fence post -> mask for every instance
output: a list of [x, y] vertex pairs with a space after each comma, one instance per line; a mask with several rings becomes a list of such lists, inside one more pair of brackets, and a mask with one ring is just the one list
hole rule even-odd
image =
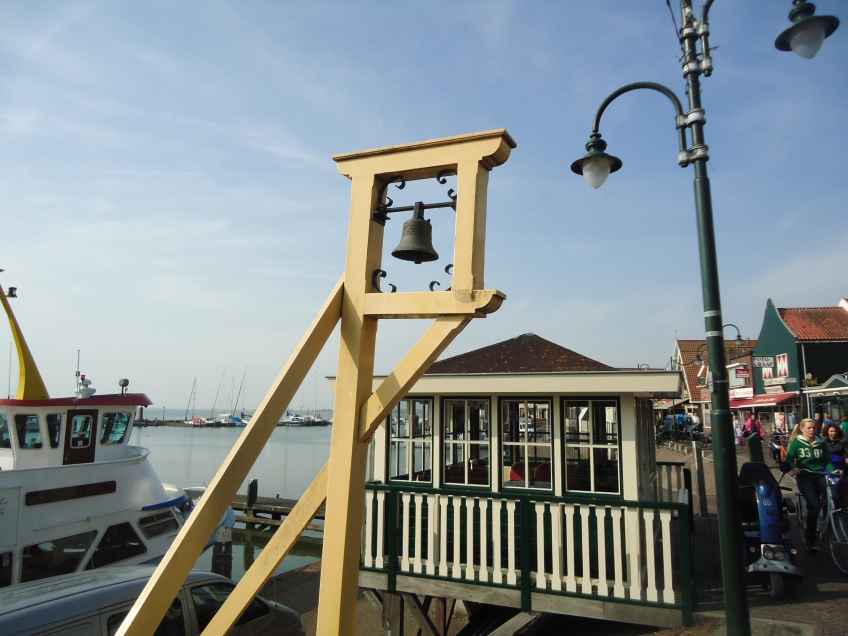
[[693, 465], [696, 475], [698, 486], [699, 514], [703, 519], [708, 515], [707, 507], [705, 477], [704, 471], [702, 450], [698, 441], [693, 441], [693, 457], [694, 461]]

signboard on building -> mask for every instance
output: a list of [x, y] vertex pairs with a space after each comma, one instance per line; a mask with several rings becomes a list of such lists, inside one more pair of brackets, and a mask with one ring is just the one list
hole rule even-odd
[[732, 399], [742, 399], [753, 398], [754, 394], [754, 387], [739, 387], [741, 388], [729, 389], [729, 397]]
[[770, 368], [774, 367], [774, 358], [770, 356], [755, 356], [753, 359], [753, 366], [756, 368]]
[[763, 382], [765, 387], [776, 386], [781, 386], [781, 387], [785, 384], [797, 382], [796, 378], [790, 377], [778, 377], [776, 378], [764, 378]]
[[750, 378], [750, 370], [746, 367], [735, 368], [735, 377], [739, 379], [746, 379]]

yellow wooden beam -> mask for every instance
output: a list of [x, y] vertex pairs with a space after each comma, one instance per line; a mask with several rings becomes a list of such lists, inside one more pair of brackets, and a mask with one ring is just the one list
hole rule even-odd
[[383, 226], [370, 220], [370, 212], [377, 204], [380, 182], [374, 175], [363, 175], [352, 178], [351, 215], [347, 249], [345, 297], [343, 302], [330, 455], [330, 469], [326, 507], [317, 632], [321, 634], [341, 634], [355, 632], [356, 599], [358, 587], [359, 559], [364, 510], [367, 445], [359, 442], [359, 411], [372, 392], [376, 339], [378, 320], [364, 314], [365, 296], [371, 289], [371, 273], [380, 267], [382, 254]]
[[366, 293], [365, 298], [365, 315], [378, 318], [433, 318], [441, 316], [453, 315], [482, 317], [497, 310], [505, 298], [505, 294], [497, 290], [459, 290], [453, 291], [429, 292]]
[[203, 632], [207, 636], [227, 633], [256, 596], [289, 552], [322, 505], [326, 502], [329, 463], [324, 466], [279, 528], [275, 532], [260, 554]]
[[374, 431], [385, 419], [391, 411], [438, 357], [466, 326], [472, 318], [460, 316], [446, 316], [436, 320], [422, 337], [385, 379], [362, 408], [360, 419], [360, 441], [368, 443]]
[[431, 178], [436, 176], [442, 169], [455, 168], [458, 163], [469, 162], [481, 163], [488, 170], [505, 163], [516, 144], [505, 128], [431, 140], [337, 155], [333, 156], [341, 173], [352, 178], [361, 175], [378, 175], [389, 176], [401, 174], [408, 180]]
[[[500, 292], [483, 289], [484, 236], [468, 236], [485, 230], [487, 172], [506, 161], [515, 143], [504, 129], [335, 156], [339, 171], [353, 180], [346, 266], [345, 299], [343, 305], [331, 451], [317, 629], [318, 634], [347, 634], [355, 632], [355, 612], [365, 495], [364, 485], [368, 442], [373, 421], [378, 421], [401, 395], [409, 381], [429, 366], [433, 354], [448, 343], [466, 320], [496, 310], [505, 297]], [[384, 226], [371, 218], [380, 203], [383, 184], [397, 176], [407, 181], [435, 177], [445, 168], [456, 172], [458, 182], [456, 233], [454, 244], [454, 266], [450, 293], [375, 294], [373, 275], [381, 268]], [[378, 319], [437, 317], [452, 316], [428, 332], [376, 397], [372, 397], [373, 369]]]
[[344, 292], [344, 276], [335, 287], [254, 415], [168, 551], [119, 629], [117, 636], [148, 636], [153, 633], [167, 611], [234, 496], [261, 452], [284, 412], [339, 320]]

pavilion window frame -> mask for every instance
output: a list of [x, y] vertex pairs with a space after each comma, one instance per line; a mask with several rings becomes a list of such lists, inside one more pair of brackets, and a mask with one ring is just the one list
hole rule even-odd
[[[499, 398], [499, 419], [503, 488], [527, 489], [553, 491], [556, 478], [553, 468], [554, 451], [553, 432], [553, 409], [554, 399], [550, 396], [539, 396], [525, 397], [509, 395]], [[547, 469], [547, 480], [543, 473]]]
[[[562, 396], [560, 405], [562, 433], [563, 482], [562, 489], [564, 493], [575, 494], [621, 496], [623, 491], [621, 460], [622, 456], [621, 433], [621, 396]], [[608, 422], [605, 412], [603, 421], [597, 421], [602, 410], [614, 409], [614, 422]], [[604, 485], [614, 479], [615, 489]], [[579, 412], [580, 408], [586, 408], [585, 412]]]
[[[442, 398], [441, 405], [441, 483], [448, 487], [478, 487], [491, 488], [492, 484], [491, 446], [492, 416], [492, 401], [490, 397], [472, 396], [453, 396]], [[462, 407], [462, 424], [456, 421]]]
[[[409, 396], [400, 400], [386, 418], [387, 440], [386, 475], [389, 482], [432, 482], [433, 443], [434, 433], [434, 397]], [[415, 417], [424, 417], [420, 425], [415, 421]], [[412, 423], [408, 420], [412, 413]], [[403, 472], [403, 467], [408, 468]]]

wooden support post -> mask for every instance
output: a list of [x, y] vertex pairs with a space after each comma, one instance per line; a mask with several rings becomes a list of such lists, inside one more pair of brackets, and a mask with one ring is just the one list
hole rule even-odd
[[[234, 496], [339, 319], [341, 323], [338, 368], [330, 459], [259, 557], [207, 627], [203, 634], [223, 634], [233, 625], [326, 499], [324, 548], [317, 631], [320, 635], [354, 633], [361, 536], [364, 515], [366, 450], [374, 429], [472, 317], [483, 317], [499, 308], [505, 296], [496, 290], [483, 289], [487, 172], [506, 161], [515, 143], [504, 129], [486, 132], [334, 157], [341, 172], [353, 180], [346, 271], [299, 345], [118, 631], [118, 636], [145, 636], [154, 632], [226, 508]], [[452, 283], [450, 292], [379, 293], [372, 281], [381, 267], [384, 226], [371, 218], [380, 201], [382, 186], [398, 177], [407, 180], [434, 178], [446, 171], [456, 173], [458, 185]], [[436, 318], [429, 329], [377, 391], [372, 393], [377, 327], [380, 318]], [[402, 628], [402, 597], [388, 594], [389, 602], [401, 604], [399, 612], [389, 612]]]
[[[355, 614], [365, 496], [364, 486], [368, 444], [372, 431], [370, 413], [384, 414], [391, 410], [446, 345], [471, 317], [484, 316], [499, 307], [504, 297], [499, 291], [483, 289], [487, 172], [507, 159], [515, 142], [502, 130], [334, 157], [341, 172], [352, 179], [351, 208], [331, 452], [317, 630], [319, 634], [351, 634], [355, 629]], [[447, 169], [457, 174], [456, 227], [452, 292], [440, 293], [431, 292], [382, 294], [373, 287], [373, 274], [381, 268], [384, 226], [372, 219], [372, 212], [378, 208], [383, 184], [398, 177], [411, 180], [436, 177]], [[416, 344], [410, 363], [372, 395], [373, 371], [378, 318], [436, 318], [440, 325]]]

